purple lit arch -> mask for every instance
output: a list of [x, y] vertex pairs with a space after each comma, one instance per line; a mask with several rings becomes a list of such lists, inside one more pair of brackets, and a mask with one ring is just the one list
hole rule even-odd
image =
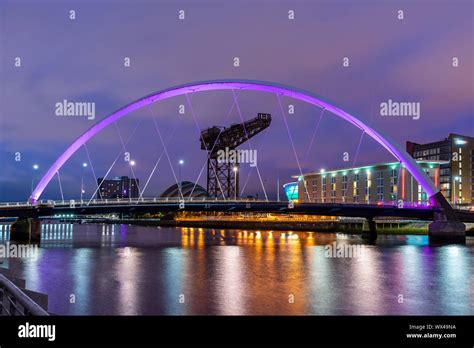
[[109, 125], [134, 111], [150, 104], [173, 97], [189, 93], [216, 90], [249, 90], [275, 93], [309, 103], [325, 109], [347, 121], [362, 130], [386, 149], [403, 164], [423, 188], [429, 197], [435, 196], [437, 190], [430, 178], [417, 164], [413, 158], [396, 144], [358, 119], [339, 108], [327, 102], [315, 94], [287, 86], [263, 81], [243, 80], [216, 80], [212, 81], [195, 82], [166, 89], [141, 98], [121, 108], [95, 124], [73, 142], [57, 159], [41, 179], [30, 196], [30, 201], [34, 203], [38, 200], [45, 188], [54, 176], [64, 164], [82, 145]]

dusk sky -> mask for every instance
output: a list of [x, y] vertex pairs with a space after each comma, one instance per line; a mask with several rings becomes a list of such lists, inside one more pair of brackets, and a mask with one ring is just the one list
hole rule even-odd
[[[30, 194], [32, 179], [36, 183], [58, 156], [80, 135], [95, 123], [126, 104], [158, 90], [190, 82], [218, 79], [241, 79], [260, 80], [293, 86], [319, 95], [359, 118], [404, 147], [406, 139], [420, 143], [444, 139], [450, 132], [474, 136], [474, 4], [473, 0], [348, 1], [136, 1], [2, 1], [0, 6], [0, 201], [25, 201]], [[104, 175], [122, 149], [120, 135], [125, 140], [136, 130], [126, 148], [136, 162], [135, 173], [142, 183], [146, 181], [163, 149], [153, 123], [154, 116], [167, 144], [171, 163], [177, 172], [178, 159], [183, 159], [182, 180], [196, 181], [206, 160], [206, 153], [200, 149], [198, 128], [185, 97], [176, 97], [132, 113], [94, 137], [87, 145], [97, 177]], [[303, 171], [348, 167], [395, 159], [378, 144], [365, 135], [359, 154], [355, 159], [361, 130], [326, 112], [315, 136], [314, 131], [321, 109], [283, 97], [284, 112], [292, 103], [296, 113], [285, 115]], [[291, 176], [299, 173], [289, 136], [275, 94], [248, 91], [238, 96], [239, 106], [245, 119], [254, 118], [258, 112], [272, 113], [273, 124], [250, 142], [258, 152], [258, 167], [269, 197], [276, 197], [277, 175], [281, 184], [294, 180]], [[227, 116], [232, 103], [231, 91], [193, 93], [191, 102], [200, 130], [214, 125], [228, 126], [241, 121], [236, 108]], [[89, 161], [83, 147], [59, 171], [65, 198], [78, 198], [83, 162]], [[55, 116], [55, 104], [64, 100], [95, 103], [95, 119]], [[380, 103], [390, 100], [401, 102], [419, 102], [421, 110], [420, 118], [380, 116]], [[175, 181], [167, 158], [162, 158], [144, 196], [157, 196]], [[243, 165], [241, 171], [241, 188], [245, 186], [244, 194], [264, 196], [256, 170]], [[120, 155], [109, 176], [131, 175], [127, 163]], [[59, 181], [53, 178], [41, 198], [60, 198]], [[84, 172], [87, 198], [94, 192], [94, 177], [90, 165]], [[343, 162], [343, 151], [350, 154], [349, 162]], [[181, 103], [187, 108], [183, 116], [178, 111]], [[124, 67], [124, 57], [130, 57], [130, 67]], [[349, 67], [343, 67], [343, 57], [349, 57]], [[205, 187], [205, 170], [198, 182]], [[234, 57], [239, 57], [240, 67], [234, 67]], [[184, 10], [185, 19], [179, 20], [179, 10]], [[70, 20], [70, 10], [74, 10], [77, 18]], [[398, 20], [398, 10], [403, 10], [404, 18]], [[453, 57], [458, 58], [459, 66], [453, 67]], [[294, 19], [288, 19], [290, 9], [294, 11]], [[14, 160], [17, 152], [21, 153], [21, 161]], [[21, 58], [21, 66], [15, 66], [16, 58]], [[32, 169], [33, 163], [39, 165], [37, 172]]]

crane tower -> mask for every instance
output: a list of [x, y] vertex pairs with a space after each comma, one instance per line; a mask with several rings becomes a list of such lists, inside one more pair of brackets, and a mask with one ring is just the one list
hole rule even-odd
[[234, 124], [227, 128], [225, 127], [214, 126], [201, 131], [200, 141], [201, 143], [201, 149], [207, 151], [207, 191], [210, 197], [220, 197], [231, 198], [239, 196], [239, 161], [219, 160], [219, 156], [222, 152], [229, 153], [248, 140], [270, 126], [271, 122], [271, 114], [263, 113], [258, 113], [257, 117], [242, 123]]

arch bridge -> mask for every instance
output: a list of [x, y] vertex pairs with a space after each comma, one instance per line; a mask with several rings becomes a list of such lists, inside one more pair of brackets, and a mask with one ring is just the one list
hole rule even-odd
[[92, 126], [75, 140], [54, 162], [39, 181], [30, 196], [29, 201], [33, 205], [40, 199], [41, 195], [48, 184], [72, 155], [92, 138], [105, 128], [133, 112], [146, 106], [166, 99], [191, 93], [220, 90], [257, 91], [270, 93], [295, 99], [317, 106], [337, 116], [355, 126], [373, 139], [399, 160], [423, 188], [430, 200], [431, 204], [436, 210], [433, 223], [429, 227], [430, 240], [443, 242], [458, 241], [465, 241], [465, 226], [458, 219], [450, 205], [425, 172], [421, 169], [413, 158], [397, 144], [353, 115], [313, 93], [289, 86], [264, 81], [242, 80], [214, 80], [210, 81], [195, 82], [169, 88], [156, 92], [134, 101], [109, 115]]

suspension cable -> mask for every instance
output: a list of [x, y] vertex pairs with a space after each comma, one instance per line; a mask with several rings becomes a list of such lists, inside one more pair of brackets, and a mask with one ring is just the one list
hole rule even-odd
[[60, 177], [59, 170], [56, 172], [57, 174], [59, 185], [61, 196], [63, 202], [64, 200], [64, 198], [62, 186]]
[[[121, 148], [116, 157], [111, 165], [102, 179], [102, 180], [93, 193], [87, 204], [88, 205], [90, 205], [91, 201], [92, 201], [94, 196], [96, 195], [104, 181], [105, 181], [108, 175], [117, 161], [118, 159], [122, 154], [122, 150]], [[139, 120], [132, 133], [129, 137], [125, 143], [127, 145], [132, 138], [142, 121], [143, 120]], [[99, 195], [102, 200], [102, 196], [100, 193]]]
[[[209, 153], [208, 148], [203, 138], [202, 137], [201, 130], [196, 117], [194, 110], [189, 97], [188, 93], [185, 94], [187, 102], [190, 107], [191, 111], [194, 121], [196, 127], [198, 132], [199, 132], [202, 142], [204, 145], [207, 152]], [[225, 194], [223, 190], [221, 184], [219, 180], [217, 180], [218, 184], [224, 200], [226, 200]], [[213, 167], [214, 174], [216, 178], [218, 178], [218, 174], [216, 170], [217, 169]]]
[[303, 165], [306, 165], [310, 153], [317, 133], [324, 114], [325, 108], [322, 108], [319, 119], [317, 121], [315, 129], [312, 135], [312, 137], [306, 153], [303, 161]]
[[172, 164], [165, 144], [161, 133], [157, 123], [155, 117], [152, 118], [157, 132], [161, 142], [164, 149], [165, 154], [168, 160], [170, 167], [171, 170], [176, 182], [177, 186], [179, 189], [179, 193], [181, 197], [181, 199], [184, 199], [181, 188], [181, 183], [178, 183], [178, 179], [175, 172], [174, 168]]
[[[144, 193], [153, 175], [165, 152], [164, 150], [163, 150], [160, 155], [153, 168], [145, 184], [143, 189], [140, 194], [139, 198], [138, 198], [136, 203], [138, 204], [138, 203], [143, 196]], [[173, 136], [176, 130], [176, 126], [175, 128], [171, 133], [169, 138], [168, 143], [173, 139]]]
[[[126, 153], [127, 152], [125, 144], [121, 135], [120, 130], [118, 126], [117, 122], [114, 122], [115, 127], [119, 136], [124, 153]], [[137, 179], [135, 173], [134, 169], [133, 171], [133, 167], [129, 162], [131, 172], [139, 193], [139, 197], [141, 194], [140, 186], [138, 184]], [[131, 196], [131, 192], [129, 192], [130, 197]], [[129, 191], [131, 191], [130, 189], [129, 187]], [[131, 185], [130, 186], [131, 188]]]
[[[249, 137], [244, 123], [245, 123], [237, 100], [236, 99], [235, 91], [232, 89], [233, 98], [234, 98], [237, 110], [245, 131], [248, 144], [249, 144], [250, 151], [254, 151], [252, 149], [251, 140]], [[257, 163], [255, 163], [257, 172], [260, 182], [261, 183], [265, 198], [266, 201], [268, 201], [268, 197], [265, 188]]]
[[[98, 184], [98, 182], [94, 167], [92, 163], [86, 143], [83, 144], [83, 145], [85, 149], [89, 164], [90, 164], [94, 178], [95, 181], [94, 182], [97, 186]], [[102, 199], [100, 191], [99, 194]]]
[[365, 130], [362, 130], [362, 131], [359, 141], [358, 146], [356, 151], [356, 155], [355, 155], [352, 167], [354, 168], [355, 166], [355, 164], [357, 160], [360, 149], [364, 134], [365, 134]]
[[[195, 189], [197, 185], [198, 181], [199, 181], [206, 166], [208, 162], [208, 157], [206, 157], [206, 159], [202, 167], [196, 180], [195, 181], [193, 188], [190, 193], [189, 197], [191, 197], [191, 196]], [[224, 129], [220, 128], [217, 136], [216, 139], [213, 144], [211, 150], [207, 153], [212, 153]], [[233, 100], [230, 108], [225, 118], [225, 125], [229, 119], [233, 109], [235, 105], [235, 100]], [[237, 99], [239, 97], [240, 93], [237, 95]]]
[[281, 99], [279, 94], [276, 94], [281, 111], [281, 112], [285, 125], [290, 141], [294, 154], [298, 167], [300, 174], [303, 179], [303, 183], [309, 202], [311, 202], [311, 200], [307, 187], [306, 180], [304, 180], [304, 176], [298, 158], [297, 154], [288, 124], [286, 118]]

